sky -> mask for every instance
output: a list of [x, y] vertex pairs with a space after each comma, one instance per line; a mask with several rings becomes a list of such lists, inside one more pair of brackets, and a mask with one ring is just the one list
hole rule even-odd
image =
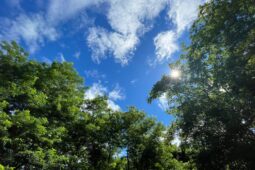
[[108, 107], [114, 110], [119, 110], [126, 111], [129, 106], [135, 106], [166, 125], [168, 125], [174, 118], [167, 114], [166, 111], [168, 104], [164, 94], [157, 100], [150, 104], [147, 101], [149, 93], [155, 83], [161, 78], [163, 74], [170, 75], [169, 63], [175, 61], [182, 52], [181, 43], [189, 44], [189, 28], [198, 15], [198, 9], [199, 5], [203, 4], [205, 0], [1, 0], [0, 5], [0, 40], [4, 40], [8, 41], [15, 40], [30, 53], [29, 59], [41, 62], [51, 63], [54, 61], [65, 62], [72, 62], [79, 75], [85, 79], [85, 85], [90, 87], [85, 94], [85, 98], [92, 99], [98, 96], [108, 95]]

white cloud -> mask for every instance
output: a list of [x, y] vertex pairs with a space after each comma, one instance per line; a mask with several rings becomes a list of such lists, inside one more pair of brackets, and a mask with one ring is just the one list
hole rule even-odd
[[62, 53], [58, 53], [58, 54], [55, 59], [55, 61], [57, 61], [61, 63], [65, 62], [66, 60], [63, 54]]
[[176, 27], [177, 33], [182, 33], [185, 29], [189, 28], [193, 21], [197, 18], [198, 12], [198, 7], [205, 1], [201, 0], [171, 0], [170, 3], [170, 9], [168, 13], [170, 19], [172, 20]]
[[[39, 49], [39, 47], [43, 46], [46, 41], [55, 41], [60, 35], [61, 30], [57, 30], [58, 26], [63, 22], [73, 17], [86, 8], [90, 6], [98, 3], [104, 0], [90, 0], [86, 1], [82, 0], [50, 0], [46, 11], [38, 13], [34, 13], [29, 15], [21, 13], [16, 19], [2, 18], [0, 20], [0, 40], [15, 40], [19, 42], [24, 42], [29, 47], [29, 51], [32, 53]], [[12, 0], [8, 3], [13, 6], [16, 6], [20, 4], [20, 0]]]
[[167, 96], [166, 92], [165, 94], [164, 92], [158, 99], [158, 105], [162, 110], [166, 111], [169, 107]]
[[87, 99], [91, 100], [97, 97], [104, 96], [108, 96], [108, 100], [107, 101], [108, 107], [115, 111], [117, 111], [121, 110], [120, 106], [116, 104], [117, 99], [118, 100], [121, 100], [125, 98], [125, 97], [119, 85], [115, 85], [117, 86], [112, 90], [110, 91], [100, 83], [94, 83], [85, 93], [85, 99]]
[[[76, 19], [85, 14], [87, 19], [89, 18], [86, 14], [87, 9], [95, 6], [104, 8], [104, 13], [111, 28], [109, 30], [95, 26], [89, 29], [87, 40], [88, 45], [92, 50], [93, 55], [92, 56], [93, 60], [99, 63], [103, 59], [109, 56], [113, 56], [116, 61], [123, 65], [127, 65], [132, 58], [134, 52], [140, 41], [139, 40], [143, 34], [152, 28], [154, 20], [159, 14], [169, 4], [168, 18], [174, 23], [174, 30], [171, 30], [160, 33], [155, 37], [154, 41], [156, 48], [156, 53], [158, 61], [162, 61], [165, 59], [169, 59], [172, 54], [176, 51], [178, 46], [175, 42], [180, 36], [183, 31], [190, 27], [191, 22], [196, 18], [198, 5], [202, 3], [202, 0], [130, 0], [126, 1], [118, 0], [49, 0], [47, 5], [44, 11], [28, 15], [26, 14], [19, 14], [17, 18], [13, 20], [13, 19], [4, 18], [0, 19], [0, 40], [16, 40], [20, 42], [24, 41], [29, 48], [30, 52], [34, 52], [48, 41], [54, 41], [62, 35], [63, 30], [59, 30], [60, 25], [72, 19]], [[19, 4], [19, 0], [12, 0], [14, 5]], [[75, 29], [80, 29], [85, 27], [76, 26], [78, 27]], [[169, 32], [174, 32], [176, 36], [174, 36]], [[85, 22], [83, 19], [78, 22]], [[81, 26], [85, 24], [77, 24]]]
[[129, 82], [133, 85], [139, 80], [136, 79], [134, 79]]
[[94, 69], [92, 70], [85, 70], [84, 72], [87, 78], [88, 77], [96, 79], [103, 79], [107, 76], [106, 75], [98, 72], [98, 70]]
[[1, 28], [0, 33], [0, 39], [5, 40], [15, 40], [19, 41], [23, 40], [29, 48], [30, 52], [32, 52], [32, 53], [36, 51], [40, 45], [43, 45], [46, 40], [53, 41], [57, 39], [58, 35], [58, 34], [55, 28], [50, 26], [45, 20], [43, 16], [39, 14], [35, 14], [32, 16], [25, 15], [21, 14], [17, 18], [13, 20], [5, 18], [2, 21], [0, 25]]
[[113, 110], [114, 111], [120, 111], [121, 109], [119, 105], [118, 105], [113, 101], [108, 99], [107, 101], [108, 107], [109, 108]]
[[108, 31], [104, 29], [95, 27], [90, 29], [89, 35], [87, 39], [89, 47], [92, 49], [94, 61], [98, 62], [102, 59], [106, 58], [107, 54], [113, 55], [116, 61], [124, 65], [128, 63], [132, 57], [132, 54], [139, 42], [139, 37], [141, 37], [144, 33], [150, 29], [152, 24], [150, 23], [165, 7], [167, 0], [132, 0], [126, 1], [116, 0], [106, 1], [109, 3], [110, 7], [106, 15], [107, 15], [108, 21], [113, 31]]
[[100, 96], [104, 96], [107, 92], [107, 88], [103, 86], [99, 83], [95, 83], [86, 91], [85, 96], [85, 98], [91, 100], [95, 98]]
[[80, 12], [93, 5], [95, 5], [99, 3], [105, 1], [103, 0], [50, 0], [49, 6], [48, 7], [47, 14], [49, 22], [53, 23], [57, 24], [56, 23], [67, 20], [73, 17], [79, 13]]
[[116, 100], [121, 100], [125, 99], [125, 96], [122, 89], [118, 86], [120, 85], [116, 85], [116, 87], [110, 92], [109, 93], [109, 99]]
[[81, 54], [81, 53], [82, 52], [78, 51], [74, 53], [74, 57], [77, 59], [79, 59]]
[[129, 54], [130, 55], [134, 49], [131, 48], [134, 48], [138, 41], [137, 37], [133, 35], [128, 35], [124, 36], [118, 33], [114, 32], [108, 32], [106, 29], [94, 27], [89, 30], [89, 34], [87, 38], [88, 46], [92, 49], [93, 55], [92, 53], [92, 58], [95, 62], [100, 63], [101, 59], [107, 58], [107, 54], [113, 54], [115, 58], [115, 60], [123, 65], [127, 64], [130, 58]]
[[166, 59], [167, 59], [172, 56], [171, 55], [177, 51], [178, 51], [179, 48], [176, 42], [177, 40], [177, 38], [175, 32], [171, 31], [165, 31], [167, 32], [162, 32], [157, 35], [154, 39], [154, 42], [156, 50], [157, 61], [161, 62]]
[[110, 3], [110, 7], [109, 11], [107, 15], [109, 22], [113, 29], [125, 35], [131, 34], [142, 33], [146, 30], [146, 26], [147, 26], [144, 21], [149, 21], [155, 18], [163, 8], [164, 8], [167, 1], [165, 0], [131, 0], [127, 1], [115, 0], [111, 0]]
[[53, 62], [48, 58], [46, 57], [42, 57], [41, 59], [43, 63], [44, 62], [48, 64], [51, 64]]
[[179, 50], [179, 45], [178, 47], [177, 41], [181, 36], [184, 31], [190, 28], [191, 25], [196, 18], [198, 14], [198, 8], [203, 2], [204, 4], [204, 0], [170, 0], [169, 6], [170, 5], [168, 14], [169, 20], [173, 22], [174, 26], [174, 28], [170, 30], [163, 32], [159, 33], [154, 39], [154, 43], [156, 52], [156, 62], [161, 62], [170, 58], [171, 58], [174, 53]]

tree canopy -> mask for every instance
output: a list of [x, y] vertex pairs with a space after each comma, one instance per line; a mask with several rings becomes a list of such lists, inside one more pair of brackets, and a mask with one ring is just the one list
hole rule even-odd
[[149, 101], [163, 95], [167, 95], [170, 106], [169, 113], [175, 114], [178, 128], [183, 140], [183, 147], [193, 148], [196, 153], [196, 159], [197, 167], [201, 169], [255, 169], [255, 135], [254, 131], [255, 123], [255, 16], [255, 4], [253, 0], [233, 0], [229, 1], [219, 0], [212, 0], [201, 6], [198, 18], [194, 23], [190, 31], [190, 35], [191, 43], [188, 45], [179, 60], [170, 64], [171, 70], [177, 69], [182, 73], [179, 78], [164, 75], [160, 81], [155, 84], [150, 94]]
[[[130, 107], [123, 111], [109, 109], [107, 96], [90, 99], [85, 98], [86, 87], [83, 80], [73, 67], [72, 63], [62, 62], [43, 63], [29, 59], [29, 54], [15, 42], [0, 42], [0, 169], [48, 169], [103, 170], [154, 170], [231, 169], [255, 169], [255, 23], [255, 5], [254, 0], [211, 0], [200, 6], [198, 17], [193, 24], [190, 30], [190, 43], [184, 46], [182, 54], [179, 59], [169, 65], [172, 74], [163, 76], [153, 87], [148, 98], [149, 103], [163, 95], [167, 97], [169, 107], [167, 112], [175, 116], [175, 120], [169, 127], [165, 126], [152, 117], [134, 107]], [[180, 136], [181, 146], [172, 145], [172, 142], [176, 136]]]
[[1, 164], [0, 169], [41, 169], [64, 169], [115, 170], [127, 169], [131, 170], [136, 169], [142, 170], [157, 169], [186, 169], [193, 166], [191, 160], [180, 160], [177, 155], [180, 151], [167, 140], [166, 127], [159, 123], [153, 118], [147, 117], [145, 113], [138, 110], [134, 107], [130, 107], [127, 111], [114, 111], [108, 108], [107, 97], [98, 97], [91, 100], [85, 99], [84, 93], [88, 87], [85, 87], [82, 79], [74, 69], [71, 63], [64, 62], [62, 63], [54, 62], [50, 64], [42, 63], [28, 59], [28, 54], [14, 42], [10, 43], [2, 42], [0, 53], [0, 162]]

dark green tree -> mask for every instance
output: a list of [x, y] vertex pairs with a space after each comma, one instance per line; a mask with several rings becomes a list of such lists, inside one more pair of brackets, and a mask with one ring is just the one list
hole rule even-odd
[[174, 63], [170, 64], [170, 68], [179, 70], [182, 77], [176, 78], [167, 75], [163, 76], [161, 80], [155, 84], [150, 94], [149, 101], [160, 96], [164, 93], [167, 94], [170, 105], [169, 112], [176, 115], [176, 120], [183, 142], [183, 146], [192, 147], [197, 154], [196, 160], [199, 169], [255, 169], [255, 160], [254, 156], [255, 148], [255, 135], [254, 131], [255, 123], [255, 39], [255, 4], [253, 0], [232, 0], [228, 1], [220, 0], [212, 0], [200, 7], [200, 12], [198, 18], [194, 23], [191, 29], [191, 42], [179, 60]]
[[131, 107], [128, 112], [124, 113], [124, 134], [123, 132], [124, 146], [126, 149], [127, 169], [132, 170], [156, 170], [179, 169], [191, 169], [191, 163], [185, 162], [180, 161], [174, 157], [173, 153], [177, 151], [176, 147], [166, 140], [165, 127], [161, 124], [156, 122], [155, 119], [146, 117], [145, 113], [140, 111], [135, 108]]

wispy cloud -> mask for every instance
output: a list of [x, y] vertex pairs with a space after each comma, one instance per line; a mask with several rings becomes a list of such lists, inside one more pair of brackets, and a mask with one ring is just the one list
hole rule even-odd
[[91, 5], [96, 5], [101, 3], [105, 1], [103, 0], [50, 0], [49, 3], [47, 11], [47, 15], [46, 13], [49, 22], [52, 23], [58, 24], [60, 22], [64, 22], [67, 20], [72, 19], [72, 17], [74, 17], [79, 13], [86, 9], [87, 8], [93, 6]]
[[95, 62], [100, 63], [101, 60], [107, 57], [107, 55], [113, 55], [116, 61], [117, 62], [123, 65], [124, 65], [128, 64], [135, 46], [138, 42], [138, 39], [136, 35], [123, 35], [119, 33], [115, 32], [108, 32], [106, 29], [94, 27], [90, 29], [89, 34], [87, 38], [88, 46], [92, 49], [93, 55], [92, 53], [92, 58]]
[[108, 107], [109, 108], [113, 110], [114, 111], [120, 111], [121, 109], [119, 105], [118, 105], [113, 101], [108, 99], [107, 101]]
[[[19, 42], [23, 42], [29, 47], [29, 51], [32, 53], [36, 51], [48, 41], [54, 41], [58, 39], [61, 34], [58, 26], [79, 13], [84, 9], [90, 6], [99, 2], [100, 1], [94, 0], [90, 0], [86, 1], [82, 0], [50, 0], [47, 6], [45, 11], [41, 11], [37, 13], [32, 13], [28, 14], [24, 13], [18, 13], [16, 19], [4, 18], [0, 18], [0, 40], [15, 40]], [[20, 0], [12, 0], [8, 3], [13, 6], [20, 6]]]
[[134, 79], [129, 82], [133, 85], [136, 83], [137, 83], [138, 80], [136, 79]]
[[61, 63], [65, 62], [66, 60], [63, 54], [62, 53], [58, 53], [58, 54], [55, 59], [55, 61], [57, 61]]
[[79, 59], [81, 54], [81, 53], [82, 52], [78, 51], [74, 53], [74, 57], [77, 59]]
[[[166, 0], [130, 0], [128, 1], [112, 0], [49, 0], [45, 11], [43, 11], [29, 15], [20, 13], [18, 18], [14, 20], [7, 18], [4, 19], [5, 23], [0, 24], [0, 27], [7, 28], [0, 31], [0, 39], [14, 39], [18, 41], [24, 41], [30, 49], [30, 52], [34, 52], [47, 41], [55, 41], [61, 34], [61, 30], [59, 30], [59, 25], [76, 18], [78, 18], [77, 15], [83, 15], [85, 10], [93, 6], [98, 6], [108, 4], [109, 8], [106, 12], [106, 16], [109, 24], [111, 26], [111, 30], [107, 30], [104, 28], [94, 27], [90, 28], [88, 37], [87, 38], [88, 46], [92, 49], [93, 55], [93, 60], [99, 63], [103, 59], [108, 55], [114, 57], [116, 61], [124, 65], [128, 64], [137, 45], [138, 45], [140, 37], [151, 28], [153, 19], [165, 8]], [[12, 0], [14, 4], [19, 4], [19, 1]]]
[[167, 0], [132, 0], [126, 1], [112, 0], [108, 2], [110, 7], [106, 15], [109, 23], [113, 31], [109, 31], [102, 28], [94, 27], [90, 29], [89, 35], [87, 39], [89, 47], [92, 49], [94, 61], [99, 62], [103, 59], [108, 55], [112, 55], [116, 61], [124, 65], [128, 64], [128, 63], [132, 57], [132, 54], [135, 50], [139, 42], [139, 38], [152, 27], [152, 22], [155, 17], [159, 15], [160, 11], [164, 10]]
[[125, 96], [122, 88], [117, 84], [113, 90], [109, 92], [108, 97], [109, 95], [109, 99], [111, 99], [115, 101], [116, 100], [121, 100], [125, 99]]
[[177, 36], [175, 32], [171, 31], [165, 31], [167, 32], [162, 32], [157, 35], [154, 39], [154, 44], [155, 44], [157, 60], [158, 62], [162, 62], [162, 61], [171, 57], [171, 55], [175, 53], [179, 48], [176, 41], [177, 41]]
[[125, 96], [122, 89], [119, 85], [115, 85], [117, 86], [112, 90], [110, 91], [104, 86], [100, 83], [95, 83], [86, 91], [85, 95], [85, 99], [89, 99], [89, 100], [93, 99], [97, 97], [107, 96], [108, 98], [107, 103], [109, 108], [115, 111], [117, 111], [121, 110], [120, 106], [116, 104], [116, 101], [121, 100], [122, 100], [126, 97]]
[[167, 94], [165, 93], [161, 95], [158, 100], [158, 105], [162, 110], [166, 111], [169, 107], [167, 96]]
[[41, 59], [43, 63], [44, 62], [48, 64], [51, 64], [52, 63], [52, 59], [51, 61], [50, 59], [46, 57], [42, 57]]
[[192, 23], [197, 17], [198, 13], [198, 6], [205, 2], [204, 0], [171, 0], [170, 3], [170, 9], [168, 13], [169, 19], [174, 23], [176, 28], [176, 32], [181, 34], [184, 31], [190, 27]]
[[101, 97], [105, 95], [106, 95], [107, 91], [108, 91], [106, 87], [103, 86], [99, 83], [95, 83], [86, 91], [85, 96], [86, 99], [91, 99], [89, 100], [96, 98], [96, 97], [101, 96]]
[[0, 39], [9, 40], [11, 40], [24, 41], [29, 48], [32, 53], [36, 51], [39, 47], [39, 46], [44, 44], [46, 40], [53, 41], [57, 39], [58, 35], [56, 29], [47, 23], [44, 17], [40, 14], [28, 15], [22, 14], [17, 17], [17, 18], [13, 20], [5, 18], [1, 19], [1, 21], [0, 28], [1, 26], [0, 35]]
[[179, 46], [177, 42], [177, 41], [181, 36], [183, 32], [190, 28], [190, 27], [192, 23], [196, 18], [198, 14], [198, 7], [206, 1], [203, 0], [170, 0], [169, 6], [170, 4], [168, 15], [169, 21], [173, 23], [173, 28], [170, 29], [170, 30], [159, 33], [154, 39], [154, 43], [156, 52], [156, 62], [161, 62], [170, 58], [171, 58], [174, 53], [179, 50]]
[[[104, 59], [108, 57], [113, 57], [115, 61], [123, 65], [127, 65], [131, 60], [136, 49], [140, 42], [140, 38], [153, 27], [153, 23], [156, 17], [169, 5], [169, 10], [167, 14], [168, 20], [173, 23], [173, 28], [159, 33], [154, 39], [157, 61], [161, 62], [164, 60], [169, 59], [173, 53], [179, 50], [177, 41], [185, 30], [189, 28], [191, 24], [197, 16], [197, 7], [205, 0], [130, 0], [126, 1], [116, 0], [49, 0], [47, 4], [43, 2], [44, 6], [40, 12], [34, 13], [24, 13], [24, 10], [19, 10], [16, 18], [0, 18], [0, 40], [16, 40], [20, 42], [24, 42], [29, 48], [29, 52], [34, 52], [46, 43], [50, 41], [55, 41], [64, 35], [60, 26], [72, 20], [77, 20], [78, 16], [85, 16], [86, 19], [79, 20], [80, 24], [75, 29], [85, 28], [84, 25], [91, 17], [86, 14], [87, 9], [93, 7], [104, 8], [104, 13], [110, 28], [104, 28], [98, 25], [87, 26], [85, 31], [88, 31], [86, 39], [88, 45], [92, 51], [92, 58], [95, 62], [100, 63]], [[10, 0], [11, 4], [20, 6], [19, 0]], [[77, 57], [79, 56], [77, 52]]]
[[92, 70], [85, 70], [84, 72], [86, 77], [88, 77], [99, 80], [102, 79], [106, 78], [106, 75], [102, 73], [101, 74], [98, 70], [94, 69]]

